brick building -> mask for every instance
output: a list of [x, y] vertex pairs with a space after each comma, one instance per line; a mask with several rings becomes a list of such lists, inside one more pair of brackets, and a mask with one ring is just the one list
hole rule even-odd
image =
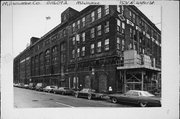
[[40, 38], [31, 37], [31, 45], [27, 48], [14, 59], [14, 83], [28, 83], [32, 82], [35, 83], [42, 82], [47, 85], [51, 85], [66, 86], [72, 88], [92, 88], [100, 92], [108, 92], [108, 88], [112, 86], [113, 92], [125, 92], [130, 89], [151, 90], [155, 88], [161, 88], [161, 32], [136, 6], [118, 6], [112, 5], [108, 6], [94, 6], [89, 6], [79, 12], [69, 7], [61, 14], [61, 20], [62, 22], [46, 34]]

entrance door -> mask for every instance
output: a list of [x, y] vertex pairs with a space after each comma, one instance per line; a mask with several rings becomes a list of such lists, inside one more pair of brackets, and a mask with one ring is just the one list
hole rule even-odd
[[85, 76], [85, 83], [84, 87], [87, 88], [91, 88], [91, 79], [89, 75]]
[[99, 92], [107, 92], [107, 76], [105, 75], [100, 75], [99, 80]]

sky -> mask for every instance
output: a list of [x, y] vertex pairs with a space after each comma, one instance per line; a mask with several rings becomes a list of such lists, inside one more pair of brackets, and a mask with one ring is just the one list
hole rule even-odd
[[[41, 5], [35, 6], [31, 5], [31, 6], [20, 5], [16, 5], [12, 7], [12, 12], [13, 12], [12, 16], [13, 34], [13, 57], [17, 56], [19, 53], [23, 51], [30, 42], [30, 38], [33, 37], [41, 37], [46, 33], [52, 29], [56, 26], [61, 23], [61, 14], [65, 9], [69, 7], [68, 5], [53, 5], [53, 7], [50, 5]], [[157, 5], [148, 6], [142, 5], [141, 6], [137, 6], [152, 22], [156, 24], [159, 29], [161, 29], [161, 6]], [[79, 11], [80, 11], [86, 7], [88, 6], [86, 5], [73, 5], [69, 6], [71, 7]], [[48, 20], [46, 20], [47, 15], [48, 16], [52, 17]]]

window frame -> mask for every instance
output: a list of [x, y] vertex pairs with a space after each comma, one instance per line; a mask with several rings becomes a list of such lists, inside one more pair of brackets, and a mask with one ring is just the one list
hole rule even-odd
[[100, 6], [97, 10], [97, 19], [103, 18], [102, 17], [102, 8]]
[[103, 32], [108, 33], [109, 33], [109, 21], [106, 21], [105, 24], [104, 29], [106, 30]]
[[101, 36], [102, 34], [102, 25], [98, 25], [97, 28], [97, 36]]
[[93, 54], [95, 53], [95, 44], [91, 44], [91, 48], [90, 53]]
[[95, 12], [93, 10], [91, 13], [91, 22], [94, 22], [95, 20]]
[[109, 5], [105, 5], [104, 7], [105, 15], [108, 15], [110, 11], [109, 9]]
[[82, 27], [85, 27], [85, 23], [86, 21], [84, 16], [82, 19]]
[[108, 37], [106, 40], [105, 38], [104, 45], [104, 50], [107, 51], [110, 49], [109, 44], [110, 46], [109, 42], [110, 44], [109, 39]]
[[81, 49], [81, 56], [85, 56], [85, 47], [84, 45]]
[[102, 42], [100, 41], [98, 42], [97, 43], [97, 53], [103, 52], [102, 51]]

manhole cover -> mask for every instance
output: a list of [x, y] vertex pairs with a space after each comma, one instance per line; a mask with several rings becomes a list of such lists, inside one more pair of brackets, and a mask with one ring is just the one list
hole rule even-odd
[[39, 101], [37, 100], [31, 100], [35, 102], [35, 101]]
[[50, 98], [49, 100], [54, 100]]

